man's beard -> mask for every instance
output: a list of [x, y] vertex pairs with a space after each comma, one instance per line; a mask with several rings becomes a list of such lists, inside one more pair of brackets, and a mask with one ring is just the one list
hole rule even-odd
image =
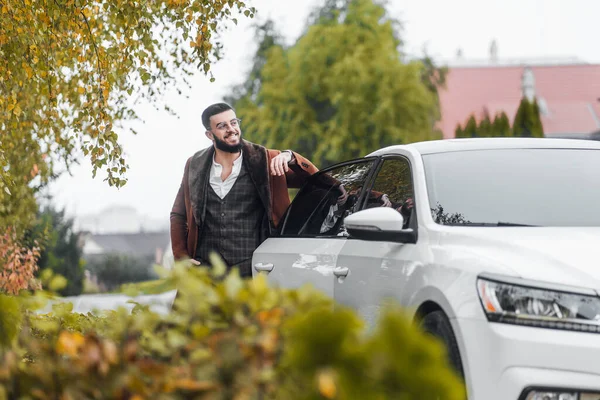
[[230, 145], [216, 137], [217, 136], [213, 135], [214, 141], [216, 148], [222, 151], [230, 153], [237, 153], [241, 151], [242, 147], [242, 136], [240, 132], [239, 137], [240, 135], [240, 140], [238, 144], [234, 145]]

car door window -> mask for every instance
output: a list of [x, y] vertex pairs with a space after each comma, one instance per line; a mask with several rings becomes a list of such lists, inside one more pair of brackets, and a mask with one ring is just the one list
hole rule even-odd
[[336, 236], [344, 233], [343, 219], [355, 211], [357, 203], [368, 176], [376, 160], [362, 160], [358, 162], [353, 162], [322, 171], [312, 176], [295, 197], [286, 218], [282, 231], [282, 236]]
[[409, 225], [413, 207], [414, 195], [412, 175], [409, 161], [405, 158], [399, 157], [384, 160], [376, 176], [372, 189], [366, 197], [364, 208], [382, 207], [382, 206], [394, 208], [404, 216], [404, 229]]

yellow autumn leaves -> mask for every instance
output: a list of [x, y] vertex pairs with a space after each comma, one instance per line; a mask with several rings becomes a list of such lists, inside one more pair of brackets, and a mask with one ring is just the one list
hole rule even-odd
[[60, 355], [65, 355], [70, 357], [72, 361], [82, 368], [89, 369], [93, 368], [103, 375], [107, 374], [111, 365], [116, 365], [120, 360], [117, 347], [114, 342], [107, 340], [103, 340], [93, 335], [83, 335], [77, 332], [62, 331], [59, 335], [56, 346], [56, 353]]
[[328, 399], [335, 399], [337, 394], [337, 390], [334, 372], [330, 369], [326, 369], [318, 372], [317, 378], [317, 382], [319, 391], [322, 396]]

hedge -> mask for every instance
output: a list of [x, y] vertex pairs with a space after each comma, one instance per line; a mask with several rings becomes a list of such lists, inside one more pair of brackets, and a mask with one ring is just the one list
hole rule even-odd
[[308, 399], [465, 399], [463, 385], [449, 367], [443, 347], [408, 321], [400, 308], [389, 304], [384, 307], [377, 325], [366, 331], [363, 321], [353, 311], [335, 304], [328, 298], [309, 286], [291, 290], [269, 286], [264, 276], [242, 281], [236, 270], [226, 275], [224, 266], [219, 264], [212, 272], [178, 263], [171, 272], [161, 272], [164, 281], [179, 289], [171, 313], [163, 315], [152, 312], [148, 306], [136, 305], [132, 312], [122, 309], [96, 314], [73, 314], [71, 304], [55, 304], [50, 314], [36, 312], [50, 296], [46, 292], [22, 293], [18, 296], [0, 295], [0, 399], [131, 399], [203, 399], [207, 400]]

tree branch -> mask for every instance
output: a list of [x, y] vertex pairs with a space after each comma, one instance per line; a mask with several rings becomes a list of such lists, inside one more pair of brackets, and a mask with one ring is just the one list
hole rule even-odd
[[102, 75], [100, 63], [100, 57], [97, 46], [90, 27], [89, 22], [82, 10], [80, 13], [83, 17], [85, 23], [90, 37], [90, 42], [91, 40], [97, 59], [97, 64], [99, 76], [101, 79]]

